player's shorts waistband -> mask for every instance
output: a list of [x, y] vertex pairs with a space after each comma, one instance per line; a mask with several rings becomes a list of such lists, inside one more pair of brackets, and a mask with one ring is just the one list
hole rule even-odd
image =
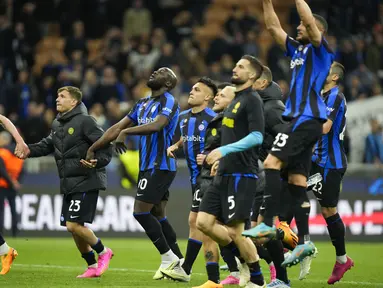
[[258, 176], [256, 174], [252, 173], [234, 173], [230, 174], [224, 174], [220, 176], [229, 177], [238, 177], [249, 178], [258, 179]]

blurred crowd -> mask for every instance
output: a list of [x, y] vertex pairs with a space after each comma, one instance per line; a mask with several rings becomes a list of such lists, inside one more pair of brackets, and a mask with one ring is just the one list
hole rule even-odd
[[[6, 0], [0, 8], [0, 113], [7, 115], [18, 125], [27, 143], [36, 142], [49, 133], [51, 123], [55, 116], [55, 100], [57, 88], [66, 85], [73, 85], [82, 88], [84, 100], [90, 112], [105, 129], [122, 118], [131, 105], [140, 98], [148, 95], [149, 91], [145, 83], [153, 70], [166, 65], [176, 72], [179, 82], [173, 93], [178, 99], [182, 109], [186, 109], [188, 94], [194, 82], [201, 76], [208, 76], [217, 81], [229, 81], [235, 61], [245, 54], [255, 55], [271, 68], [275, 80], [281, 85], [285, 96], [288, 92], [289, 72], [289, 61], [279, 47], [272, 43], [265, 53], [262, 48], [263, 19], [234, 4], [222, 28], [207, 45], [202, 45], [195, 36], [196, 28], [208, 24], [204, 13], [211, 4], [219, 0], [81, 0], [60, 0], [44, 1]], [[383, 74], [383, 3], [378, 0], [313, 0], [307, 1], [314, 12], [323, 15], [329, 22], [328, 42], [336, 54], [336, 59], [346, 67], [347, 75], [342, 87], [348, 101], [353, 101], [382, 94]], [[293, 1], [282, 0], [273, 2], [291, 2], [286, 29], [294, 38], [299, 20]], [[45, 38], [64, 39], [62, 48], [41, 53], [41, 46]], [[42, 64], [36, 60], [42, 58], [47, 60]]]

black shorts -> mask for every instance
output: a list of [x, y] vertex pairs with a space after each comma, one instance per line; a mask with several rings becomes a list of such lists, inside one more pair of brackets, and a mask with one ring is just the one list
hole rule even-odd
[[176, 173], [177, 172], [166, 170], [151, 169], [153, 170], [140, 171], [139, 174], [137, 188], [137, 193], [135, 199], [144, 202], [156, 205], [163, 201], [168, 201], [169, 197], [169, 189], [175, 177]]
[[286, 125], [285, 130], [277, 135], [270, 151], [270, 154], [278, 158], [288, 166], [286, 168], [289, 174], [299, 174], [308, 177], [310, 172], [311, 164], [312, 151], [315, 144], [322, 135], [323, 126], [323, 122], [318, 119], [305, 116], [301, 116], [294, 119]]
[[99, 193], [98, 189], [93, 191], [83, 192], [79, 192], [66, 195], [63, 196], [62, 210], [60, 220], [60, 226], [66, 226], [66, 222], [74, 222], [83, 224], [86, 223], [92, 223], [94, 219], [97, 206], [97, 204]]
[[199, 185], [197, 184], [192, 184], [192, 200], [191, 211], [197, 213], [199, 210], [199, 208], [202, 198], [203, 195]]
[[311, 173], [308, 182], [308, 191], [312, 190], [314, 194], [321, 206], [326, 208], [337, 207], [339, 200], [342, 179], [347, 169], [332, 169], [324, 168], [320, 166], [315, 163], [312, 163]]
[[263, 171], [258, 174], [258, 179], [256, 187], [255, 197], [254, 198], [252, 211], [251, 216], [251, 221], [256, 222], [257, 222], [259, 213], [260, 213], [260, 208], [261, 208], [264, 201], [263, 199], [265, 187], [265, 172]]
[[236, 221], [246, 222], [250, 217], [252, 209], [253, 201], [255, 194], [256, 179], [254, 178], [234, 176], [216, 176], [213, 181], [213, 184], [205, 192], [200, 205], [200, 211], [216, 216], [218, 220], [225, 224]]

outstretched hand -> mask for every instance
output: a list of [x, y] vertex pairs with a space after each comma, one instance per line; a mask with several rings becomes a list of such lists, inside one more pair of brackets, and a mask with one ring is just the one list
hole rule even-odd
[[24, 141], [16, 143], [16, 147], [14, 153], [17, 157], [21, 159], [25, 159], [29, 156], [30, 152], [30, 150]]

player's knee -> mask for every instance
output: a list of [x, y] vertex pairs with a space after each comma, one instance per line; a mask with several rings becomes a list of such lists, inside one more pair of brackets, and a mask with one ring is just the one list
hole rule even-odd
[[196, 225], [197, 229], [206, 234], [210, 231], [213, 223], [209, 223], [208, 218], [209, 217], [206, 217], [205, 213], [198, 213], [198, 215], [196, 221]]
[[337, 208], [335, 207], [322, 207], [321, 210], [322, 214], [324, 218], [328, 218], [336, 214], [337, 212]]
[[264, 163], [264, 168], [267, 169], [271, 169], [280, 170], [282, 168], [282, 164], [283, 164], [281, 160], [274, 156], [270, 154], [269, 154], [265, 160]]
[[288, 183], [292, 185], [298, 186], [307, 187], [307, 177], [303, 175], [299, 174], [289, 174], [288, 177]]
[[73, 234], [77, 234], [78, 230], [82, 227], [81, 226], [79, 223], [73, 222], [66, 222], [66, 225], [67, 231]]
[[197, 224], [196, 226], [197, 218], [197, 213], [193, 212], [190, 212], [188, 220], [189, 226], [191, 228], [197, 229]]

